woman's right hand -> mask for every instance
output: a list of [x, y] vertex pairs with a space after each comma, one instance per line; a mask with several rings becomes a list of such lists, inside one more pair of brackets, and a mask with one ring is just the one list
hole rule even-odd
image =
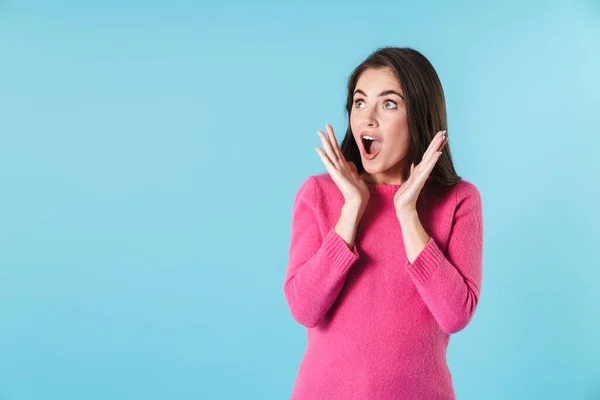
[[325, 152], [320, 148], [315, 148], [331, 177], [341, 192], [347, 206], [356, 207], [362, 213], [367, 204], [370, 194], [366, 182], [361, 178], [357, 172], [357, 168], [352, 161], [346, 161], [337, 142], [333, 129], [330, 125], [326, 124], [329, 137], [323, 132], [319, 130], [318, 133], [321, 139]]

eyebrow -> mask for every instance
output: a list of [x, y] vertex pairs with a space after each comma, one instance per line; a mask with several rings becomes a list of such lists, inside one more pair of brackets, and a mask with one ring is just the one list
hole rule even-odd
[[[405, 98], [398, 92], [394, 90], [385, 90], [379, 94], [379, 97], [385, 96], [390, 94], [394, 94], [398, 96], [403, 99]], [[356, 91], [355, 89], [354, 95], [356, 95], [358, 93], [363, 95], [367, 97], [366, 93], [359, 89], [357, 89]]]

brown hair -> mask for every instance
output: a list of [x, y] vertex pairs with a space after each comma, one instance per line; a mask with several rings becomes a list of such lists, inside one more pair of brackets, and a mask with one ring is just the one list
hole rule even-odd
[[[361, 73], [370, 68], [388, 68], [392, 71], [402, 87], [407, 115], [407, 120], [410, 136], [410, 145], [408, 157], [408, 166], [412, 161], [416, 165], [420, 162], [423, 155], [436, 133], [441, 130], [447, 129], [446, 105], [442, 86], [436, 71], [426, 57], [412, 48], [388, 47], [378, 49], [372, 53], [359, 65], [355, 68], [348, 79], [346, 109], [348, 116], [348, 127], [340, 147], [346, 160], [354, 162], [359, 174], [364, 170], [359, 150], [351, 130], [350, 121], [350, 115], [353, 105], [354, 90]], [[444, 147], [441, 155], [430, 174], [431, 179], [443, 185], [454, 185], [462, 179], [456, 172], [452, 160], [449, 142]]]

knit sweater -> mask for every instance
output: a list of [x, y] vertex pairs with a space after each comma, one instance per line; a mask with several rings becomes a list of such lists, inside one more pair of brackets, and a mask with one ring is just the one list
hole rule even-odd
[[418, 218], [431, 239], [412, 263], [408, 261], [403, 243], [402, 228], [395, 212], [392, 197], [401, 185], [389, 184], [368, 184], [370, 198], [358, 225], [352, 249], [334, 230], [345, 200], [328, 173], [308, 176], [297, 191], [293, 206], [289, 255], [284, 284], [285, 298], [293, 319], [307, 329], [306, 347], [291, 394], [291, 400], [403, 400], [446, 400], [455, 399], [452, 377], [446, 361], [446, 352], [450, 335], [465, 328], [474, 315], [479, 299], [482, 277], [483, 227], [481, 196], [475, 185], [463, 179], [453, 186], [440, 185], [429, 177], [425, 185], [430, 196], [425, 206], [420, 200], [417, 205]]

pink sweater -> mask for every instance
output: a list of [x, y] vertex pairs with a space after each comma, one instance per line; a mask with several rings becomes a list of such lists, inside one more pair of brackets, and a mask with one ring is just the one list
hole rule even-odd
[[366, 210], [358, 225], [354, 248], [350, 249], [334, 229], [344, 201], [341, 193], [327, 172], [307, 178], [298, 190], [294, 201], [288, 265], [284, 285], [285, 298], [294, 320], [307, 328], [307, 345], [290, 398], [296, 400], [388, 400], [438, 400], [455, 399], [452, 377], [446, 362], [446, 352], [450, 335], [464, 329], [472, 318], [478, 303], [482, 279], [483, 225], [481, 197], [475, 185], [464, 180], [451, 187], [440, 185], [430, 178], [425, 185], [435, 194], [426, 207], [419, 203], [417, 209], [421, 223], [431, 239], [411, 265], [406, 256], [400, 224], [395, 213], [393, 197], [400, 185], [368, 185], [371, 195]]

